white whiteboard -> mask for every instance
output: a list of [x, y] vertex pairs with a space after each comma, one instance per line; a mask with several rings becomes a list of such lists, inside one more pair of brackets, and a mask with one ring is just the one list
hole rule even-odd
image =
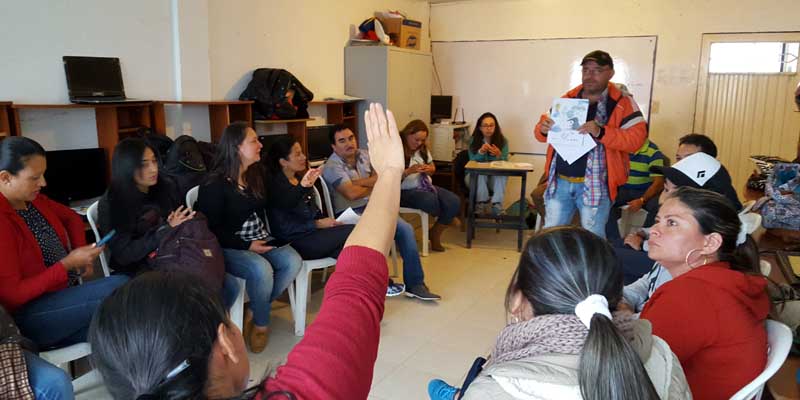
[[[476, 118], [487, 111], [495, 114], [509, 143], [509, 149], [513, 152], [544, 153], [548, 145], [537, 141], [533, 135], [533, 129], [542, 113], [547, 112], [553, 100], [580, 83], [580, 61], [585, 54], [596, 49], [607, 51], [614, 60], [616, 73], [612, 81], [626, 84], [647, 119], [649, 114], [657, 36], [639, 36], [635, 37], [512, 40], [458, 42], [432, 42], [432, 51], [443, 94], [453, 96], [454, 109], [463, 107], [466, 119], [473, 130]], [[432, 93], [439, 94], [440, 90], [434, 78]]]

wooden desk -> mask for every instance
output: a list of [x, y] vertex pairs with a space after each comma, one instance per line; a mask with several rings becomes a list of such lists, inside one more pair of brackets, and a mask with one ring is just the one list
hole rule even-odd
[[[503, 229], [516, 229], [518, 232], [518, 251], [521, 251], [523, 231], [527, 228], [525, 220], [525, 213], [521, 211], [518, 217], [508, 217], [504, 216], [499, 218], [500, 222], [475, 222], [476, 215], [474, 211], [476, 194], [477, 180], [478, 175], [501, 176], [517, 176], [522, 179], [520, 193], [520, 200], [522, 204], [526, 204], [526, 187], [527, 173], [534, 171], [532, 166], [521, 166], [517, 163], [506, 162], [501, 166], [492, 166], [498, 162], [491, 162], [481, 163], [474, 161], [470, 161], [465, 165], [465, 170], [470, 176], [470, 189], [467, 216], [467, 248], [471, 248], [471, 244], [475, 234], [475, 227], [481, 227]], [[506, 220], [512, 221], [513, 219], [517, 220], [513, 222], [506, 222]]]
[[154, 125], [153, 129], [160, 134], [166, 135], [166, 126], [165, 105], [194, 106], [203, 106], [208, 107], [210, 135], [212, 142], [217, 143], [221, 137], [224, 130], [230, 123], [237, 121], [242, 121], [247, 122], [248, 126], [253, 127], [253, 122], [252, 107], [253, 101], [246, 101], [233, 100], [229, 101], [155, 101], [152, 108]]
[[21, 127], [19, 114], [20, 110], [80, 109], [94, 109], [96, 122], [96, 128], [98, 147], [103, 148], [107, 156], [107, 181], [110, 176], [112, 157], [114, 149], [119, 140], [134, 134], [143, 127], [152, 127], [151, 112], [152, 102], [148, 101], [137, 102], [90, 104], [12, 104], [14, 124], [12, 131], [14, 135], [23, 135]]

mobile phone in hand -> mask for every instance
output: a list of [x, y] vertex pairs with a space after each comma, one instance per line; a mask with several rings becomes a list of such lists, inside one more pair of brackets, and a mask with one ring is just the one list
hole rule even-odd
[[116, 231], [117, 230], [113, 229], [108, 233], [99, 241], [94, 245], [98, 247], [105, 245], [116, 233]]

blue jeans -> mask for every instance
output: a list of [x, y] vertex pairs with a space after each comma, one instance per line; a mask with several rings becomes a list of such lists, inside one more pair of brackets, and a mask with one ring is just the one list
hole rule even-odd
[[459, 197], [450, 191], [437, 186], [437, 191], [433, 192], [413, 189], [401, 191], [401, 198], [400, 203], [401, 207], [405, 207], [419, 209], [433, 216], [438, 217], [437, 222], [444, 225], [449, 225], [458, 213], [460, 208], [460, 201]]
[[545, 228], [570, 224], [573, 216], [576, 211], [580, 213], [581, 225], [582, 227], [605, 239], [606, 234], [605, 230], [609, 215], [611, 203], [608, 197], [602, 198], [598, 207], [590, 207], [583, 204], [583, 196], [585, 185], [583, 182], [579, 183], [574, 183], [557, 177], [558, 181], [555, 191], [550, 197], [545, 192], [545, 207], [546, 211], [545, 224]]
[[28, 379], [31, 387], [37, 400], [65, 400], [74, 399], [72, 383], [71, 379], [65, 371], [37, 356], [27, 351], [23, 351], [24, 356], [28, 371]]
[[[477, 178], [477, 188], [469, 188], [476, 191], [476, 202], [486, 202], [490, 200], [490, 190], [491, 192], [491, 203], [503, 203], [503, 202], [508, 176], [490, 176], [480, 174]], [[466, 174], [465, 180], [468, 187], [470, 183], [470, 174]]]
[[236, 277], [228, 273], [226, 273], [224, 277], [222, 292], [222, 296], [223, 304], [228, 311], [231, 308], [237, 299], [240, 288]]
[[97, 307], [109, 295], [117, 288], [127, 282], [129, 278], [123, 275], [114, 275], [107, 277], [87, 282], [80, 285], [45, 294], [29, 302], [14, 313], [14, 318], [22, 334], [36, 343], [43, 350], [71, 345], [77, 343], [86, 341], [89, 324]]
[[269, 325], [270, 321], [271, 302], [290, 286], [302, 267], [302, 257], [289, 245], [277, 248], [263, 254], [259, 254], [248, 250], [223, 249], [226, 268], [226, 272], [234, 276], [245, 279], [247, 293], [249, 297], [251, 311], [253, 312], [253, 324], [261, 327]]
[[[398, 217], [394, 239], [399, 253], [403, 261], [403, 279], [406, 286], [410, 288], [419, 284], [424, 283], [424, 274], [422, 267], [413, 227], [402, 218]], [[366, 207], [360, 207], [354, 210], [357, 214], [361, 215]]]

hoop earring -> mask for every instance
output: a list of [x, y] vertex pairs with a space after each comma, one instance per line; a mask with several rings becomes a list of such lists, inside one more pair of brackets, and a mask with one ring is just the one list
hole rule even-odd
[[515, 314], [512, 314], [511, 322], [514, 324], [516, 324], [520, 322], [520, 318]]
[[[685, 260], [685, 264], [691, 269], [697, 268], [690, 263], [689, 264], [689, 259], [692, 254], [696, 251], [700, 251], [702, 249], [698, 248], [697, 248], [690, 250], [686, 255]], [[707, 262], [708, 256], [706, 255], [704, 259], [704, 266]]]

